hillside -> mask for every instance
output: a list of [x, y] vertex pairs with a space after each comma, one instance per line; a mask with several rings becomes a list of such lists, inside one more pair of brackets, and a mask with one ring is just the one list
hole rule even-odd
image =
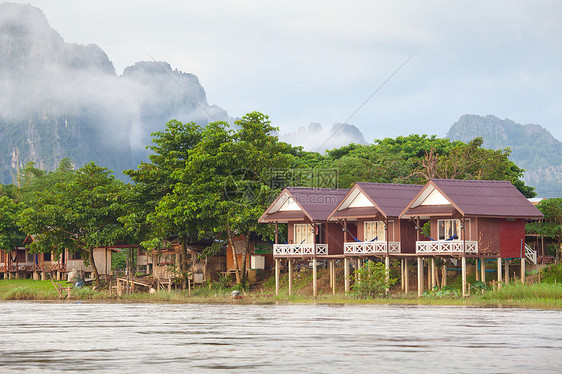
[[490, 149], [499, 149], [508, 147], [512, 149], [511, 158], [516, 164], [525, 169], [525, 180], [527, 184], [535, 187], [539, 197], [562, 197], [562, 143], [553, 137], [549, 131], [538, 125], [534, 124], [520, 125], [508, 119], [502, 120], [493, 116], [464, 115], [448, 130], [447, 137], [454, 140], [468, 141], [476, 137], [482, 137], [484, 141], [483, 146]]
[[61, 158], [70, 157], [78, 168], [91, 161], [119, 172], [136, 166], [147, 154], [145, 148], [150, 142], [150, 133], [161, 130], [169, 119], [177, 119], [184, 122], [193, 121], [202, 124], [217, 120], [230, 120], [225, 110], [207, 103], [205, 91], [195, 75], [174, 70], [165, 62], [140, 62], [128, 68], [119, 77], [105, 52], [95, 45], [81, 45], [68, 43], [51, 27], [42, 11], [30, 5], [3, 3], [0, 8], [0, 88], [2, 95], [0, 102], [0, 183], [14, 183], [17, 169], [29, 161], [35, 162], [38, 167], [49, 170], [56, 167]]

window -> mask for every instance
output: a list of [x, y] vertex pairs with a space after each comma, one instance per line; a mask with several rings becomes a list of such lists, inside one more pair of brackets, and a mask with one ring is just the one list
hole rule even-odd
[[461, 238], [460, 220], [456, 219], [451, 219], [449, 220], [438, 220], [438, 240], [451, 240], [451, 238], [457, 239]]
[[294, 243], [297, 244], [313, 244], [314, 239], [313, 238], [313, 229], [311, 225], [307, 224], [295, 224], [294, 227]]
[[376, 238], [377, 241], [386, 241], [385, 235], [384, 222], [382, 221], [368, 221], [364, 223], [364, 241], [372, 241]]

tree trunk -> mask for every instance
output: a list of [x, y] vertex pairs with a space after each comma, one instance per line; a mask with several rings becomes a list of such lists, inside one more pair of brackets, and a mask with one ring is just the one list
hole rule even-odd
[[242, 280], [240, 274], [240, 270], [236, 253], [236, 249], [234, 243], [234, 242], [230, 228], [227, 228], [227, 235], [229, 244], [230, 244], [234, 262], [235, 266], [235, 270], [236, 284], [240, 284]]
[[246, 265], [247, 257], [249, 253], [249, 240], [250, 234], [249, 232], [245, 234], [244, 247], [244, 251], [242, 259], [242, 266], [241, 270], [242, 280], [242, 284], [245, 285], [246, 283]]
[[99, 274], [94, 259], [94, 248], [91, 247], [87, 249], [89, 257], [89, 261], [93, 271], [94, 279], [94, 283], [97, 289], [99, 286]]
[[186, 246], [188, 238], [187, 235], [183, 235], [182, 247], [182, 251], [180, 257], [180, 268], [182, 280], [182, 290], [186, 291], [187, 287], [187, 246]]

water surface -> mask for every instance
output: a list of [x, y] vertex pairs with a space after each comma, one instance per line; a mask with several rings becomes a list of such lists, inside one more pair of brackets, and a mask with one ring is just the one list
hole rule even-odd
[[303, 371], [320, 373], [341, 372], [424, 372], [439, 373], [462, 372], [499, 373], [562, 372], [562, 315], [559, 311], [458, 307], [355, 305], [343, 306], [319, 305], [251, 305], [137, 304], [0, 302], [0, 373], [18, 371], [34, 372], [81, 371], [140, 373], [159, 372], [202, 372], [213, 371], [294, 373]]

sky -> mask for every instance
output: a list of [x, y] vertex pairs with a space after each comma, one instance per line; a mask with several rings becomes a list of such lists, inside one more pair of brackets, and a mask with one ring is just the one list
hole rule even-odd
[[153, 60], [166, 61], [174, 68], [197, 75], [207, 94], [208, 103], [222, 107], [234, 118], [255, 110], [269, 115], [272, 123], [284, 132], [291, 132], [314, 121], [330, 128], [334, 123], [346, 122], [359, 128], [368, 142], [380, 138], [422, 133], [444, 136], [451, 125], [464, 114], [493, 115], [523, 124], [534, 123], [546, 127], [558, 140], [562, 138], [562, 2], [558, 1], [309, 1], [255, 1], [37, 0], [15, 1], [11, 2], [30, 3], [43, 11], [52, 27], [59, 32], [66, 42], [99, 45], [106, 53], [120, 75], [127, 66], [139, 61]]

